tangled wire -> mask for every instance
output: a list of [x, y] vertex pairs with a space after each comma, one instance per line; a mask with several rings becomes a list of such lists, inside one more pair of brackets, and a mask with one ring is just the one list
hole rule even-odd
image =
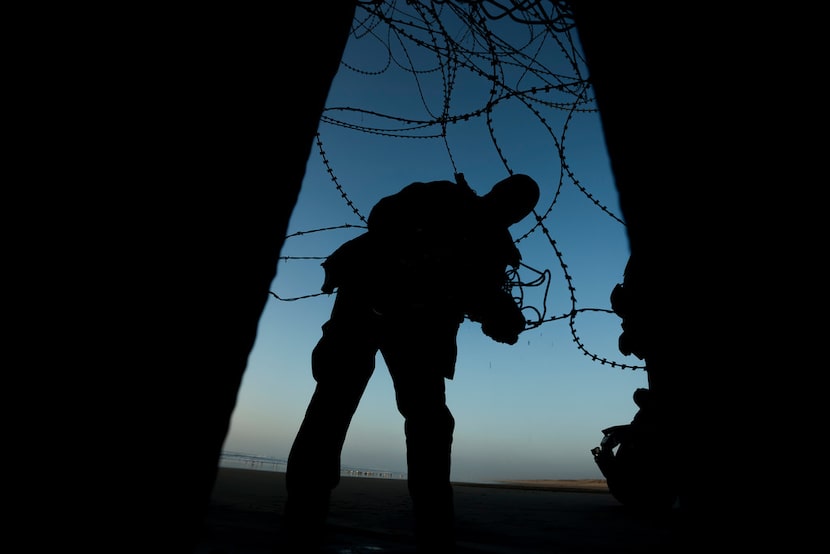
[[[506, 104], [520, 107], [544, 129], [552, 145], [551, 165], [558, 162], [558, 176], [550, 203], [534, 210], [535, 224], [515, 241], [519, 243], [540, 232], [556, 257], [570, 295], [570, 311], [557, 315], [546, 314], [551, 272], [522, 264], [521, 271], [532, 276], [523, 279], [517, 270], [508, 273], [508, 283], [514, 297], [527, 315], [527, 328], [534, 328], [555, 320], [567, 320], [576, 346], [593, 360], [619, 368], [642, 368], [608, 360], [589, 352], [578, 336], [575, 323], [577, 314], [590, 311], [614, 314], [609, 308], [578, 308], [571, 275], [546, 222], [566, 186], [574, 186], [604, 214], [624, 227], [624, 222], [582, 185], [569, 165], [564, 144], [569, 124], [577, 114], [596, 110], [568, 3], [550, 0], [404, 0], [360, 0], [350, 36], [350, 48], [341, 63], [341, 69], [370, 79], [394, 71], [404, 73], [411, 82], [406, 94], [395, 95], [384, 105], [368, 107], [327, 105], [321, 119], [321, 129], [330, 126], [389, 139], [440, 141], [450, 172], [461, 175], [455, 155], [457, 145], [450, 130], [473, 121], [484, 121], [488, 140], [508, 174], [513, 172], [493, 115]], [[322, 131], [317, 136], [317, 147], [324, 165], [343, 201], [364, 225], [366, 220], [342, 182], [328, 154]], [[526, 304], [526, 289], [539, 287], [543, 292], [539, 307]], [[343, 225], [296, 233], [288, 237], [361, 225]], [[287, 298], [271, 292], [275, 298], [285, 301], [300, 300], [317, 294]], [[300, 259], [286, 256], [281, 259]]]

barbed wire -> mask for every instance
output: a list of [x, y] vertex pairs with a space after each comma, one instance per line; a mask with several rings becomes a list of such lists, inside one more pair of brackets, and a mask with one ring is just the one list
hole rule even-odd
[[[561, 170], [550, 204], [534, 211], [535, 225], [515, 240], [517, 244], [540, 232], [555, 255], [568, 291], [570, 311], [550, 317], [546, 312], [552, 273], [522, 264], [521, 269], [534, 275], [530, 280], [521, 279], [517, 270], [507, 276], [512, 294], [528, 317], [527, 330], [558, 320], [567, 320], [574, 344], [586, 356], [599, 363], [626, 369], [646, 369], [643, 365], [622, 364], [591, 353], [577, 333], [576, 319], [581, 313], [592, 312], [615, 314], [610, 308], [578, 307], [573, 279], [546, 222], [558, 200], [565, 184], [575, 186], [598, 210], [621, 225], [625, 223], [583, 185], [570, 167], [564, 144], [572, 118], [577, 114], [597, 111], [578, 43], [568, 2], [549, 0], [360, 0], [349, 40], [371, 42], [375, 55], [366, 60], [342, 59], [341, 69], [371, 78], [395, 69], [410, 75], [424, 115], [416, 116], [354, 106], [327, 106], [320, 120], [323, 124], [390, 139], [441, 140], [453, 174], [459, 174], [447, 128], [483, 118], [490, 141], [507, 173], [513, 174], [507, 155], [502, 148], [492, 116], [498, 105], [517, 102], [529, 111], [549, 136]], [[453, 101], [460, 72], [483, 83], [488, 90], [483, 104], [459, 111]], [[340, 181], [326, 152], [321, 132], [315, 140], [323, 164], [342, 200], [365, 226], [367, 220]], [[542, 306], [525, 305], [525, 289], [542, 288]], [[285, 239], [306, 234], [362, 226], [344, 225], [294, 233]], [[319, 296], [325, 293], [288, 297], [270, 293], [280, 301], [295, 301]], [[281, 256], [281, 260], [319, 260], [325, 257]], [[440, 91], [426, 85], [427, 77], [440, 79]], [[557, 131], [552, 122], [552, 113], [559, 113], [563, 121]], [[502, 33], [507, 24], [524, 32]], [[440, 98], [432, 107], [427, 100], [429, 94]], [[560, 54], [555, 57], [550, 54], [554, 49]]]

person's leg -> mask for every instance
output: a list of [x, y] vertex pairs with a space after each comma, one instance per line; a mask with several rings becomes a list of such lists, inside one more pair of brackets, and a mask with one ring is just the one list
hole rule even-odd
[[405, 420], [409, 491], [413, 502], [417, 545], [420, 552], [450, 552], [454, 547], [454, 509], [453, 492], [450, 481], [451, 463], [451, 449], [455, 421], [446, 404], [445, 377], [452, 374], [457, 353], [455, 335], [458, 326], [437, 326], [433, 324], [410, 329], [389, 342], [385, 341], [381, 349], [393, 380], [398, 408]]
[[356, 337], [344, 327], [362, 327], [351, 322], [345, 326], [330, 321], [324, 327], [323, 335], [312, 353], [312, 371], [317, 384], [288, 458], [286, 473], [287, 498], [284, 513], [284, 527], [289, 543], [299, 543], [305, 548], [311, 548], [322, 540], [331, 492], [340, 481], [340, 455], [350, 423], [374, 368], [376, 349], [366, 337]]

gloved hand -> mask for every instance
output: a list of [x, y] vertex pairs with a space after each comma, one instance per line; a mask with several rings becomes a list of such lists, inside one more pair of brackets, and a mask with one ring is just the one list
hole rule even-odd
[[[517, 342], [519, 333], [510, 328], [504, 327], [498, 324], [499, 322], [482, 323], [482, 331], [484, 334], [497, 342], [512, 345]], [[522, 323], [522, 328], [524, 325], [524, 320]]]
[[525, 328], [526, 321], [522, 311], [510, 295], [505, 293], [492, 299], [488, 304], [487, 308], [481, 315], [482, 331], [485, 335], [498, 342], [513, 345], [518, 341], [518, 336]]

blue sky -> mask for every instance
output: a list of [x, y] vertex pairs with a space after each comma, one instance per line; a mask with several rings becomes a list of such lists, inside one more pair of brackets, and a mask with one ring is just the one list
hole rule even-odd
[[[280, 298], [269, 298], [242, 385], [224, 449], [285, 459], [314, 388], [309, 358], [335, 297], [320, 294], [322, 258], [359, 232], [374, 202], [414, 181], [452, 180], [455, 170], [464, 173], [469, 184], [482, 195], [511, 171], [533, 176], [543, 192], [535, 214], [542, 216], [546, 235], [531, 216], [510, 228], [528, 267], [519, 271], [523, 281], [534, 281], [538, 272], [551, 272], [546, 297], [543, 287], [526, 287], [523, 302], [546, 317], [521, 335], [517, 345], [498, 344], [482, 334], [478, 324], [465, 320], [458, 335], [459, 352], [455, 379], [447, 382], [448, 404], [456, 420], [452, 479], [462, 481], [601, 478], [589, 450], [598, 445], [605, 427], [629, 422], [637, 410], [631, 397], [635, 388], [648, 386], [641, 360], [618, 353], [619, 317], [608, 313], [610, 292], [622, 277], [629, 249], [597, 112], [583, 110], [569, 114], [552, 104], [574, 102], [576, 97], [554, 91], [538, 92], [543, 86], [586, 77], [584, 66], [577, 75], [562, 50], [539, 25], [529, 35], [528, 27], [506, 18], [491, 22], [491, 31], [512, 46], [528, 46], [513, 53], [505, 45], [496, 66], [477, 54], [485, 52], [482, 32], [465, 33], [464, 22], [445, 12], [440, 19], [451, 38], [438, 35], [438, 46], [452, 44], [456, 66], [408, 38], [419, 34], [418, 27], [391, 26], [406, 33], [390, 33], [390, 24], [371, 18], [359, 7], [356, 21], [378, 24], [355, 28], [331, 91], [319, 130], [324, 154], [314, 147], [272, 290]], [[393, 388], [380, 354], [376, 370], [350, 428], [342, 458], [343, 465], [406, 472], [403, 420], [395, 408]], [[568, 275], [579, 312], [574, 322], [578, 343], [574, 341], [566, 314], [572, 309]], [[447, 125], [445, 140], [436, 121], [442, 113], [469, 117]], [[476, 71], [494, 72], [498, 75], [497, 96], [491, 97], [492, 82]], [[563, 147], [566, 172], [558, 153]]]

